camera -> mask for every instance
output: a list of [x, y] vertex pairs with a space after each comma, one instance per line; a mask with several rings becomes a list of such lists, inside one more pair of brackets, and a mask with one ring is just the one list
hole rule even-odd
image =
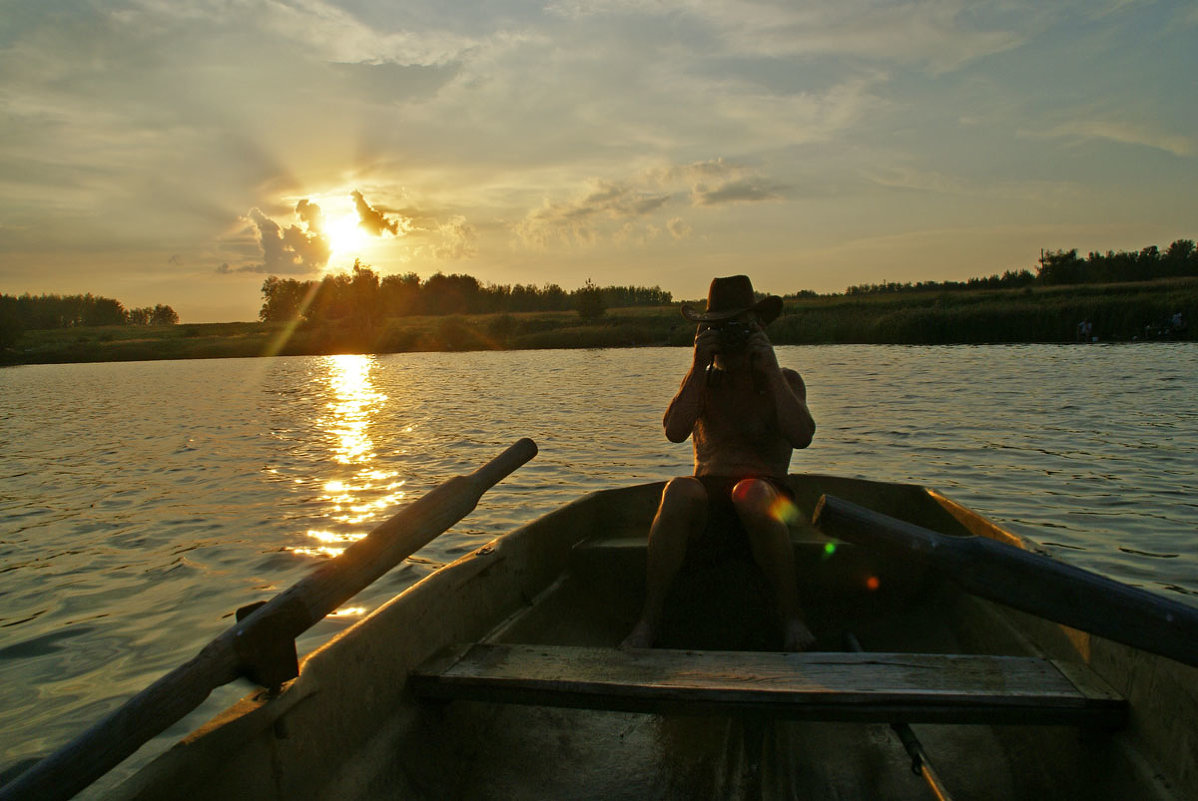
[[750, 324], [741, 321], [732, 320], [709, 326], [709, 328], [717, 332], [721, 348], [726, 351], [735, 351], [744, 348], [754, 329]]

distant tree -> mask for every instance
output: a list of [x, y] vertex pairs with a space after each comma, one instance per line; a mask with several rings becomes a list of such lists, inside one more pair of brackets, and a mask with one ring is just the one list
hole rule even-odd
[[1043, 252], [1039, 260], [1038, 277], [1039, 281], [1046, 285], [1073, 284], [1080, 283], [1085, 280], [1085, 261], [1078, 258], [1078, 252], [1075, 248], [1069, 251], [1060, 250]]
[[359, 327], [372, 330], [380, 318], [382, 309], [379, 278], [368, 266], [355, 259], [347, 289], [349, 297], [348, 302], [352, 318]]
[[414, 271], [401, 275], [388, 275], [382, 279], [379, 286], [381, 310], [382, 314], [393, 316], [407, 316], [413, 314], [418, 306], [421, 289], [421, 283], [418, 275]]
[[125, 324], [125, 309], [121, 303], [113, 299], [92, 296], [88, 293], [85, 297], [85, 303], [83, 313], [83, 325], [91, 326], [120, 325]]
[[582, 319], [590, 321], [598, 319], [606, 313], [606, 307], [603, 292], [587, 278], [584, 287], [575, 291], [574, 296], [575, 308], [578, 314]]
[[1192, 275], [1198, 272], [1198, 253], [1194, 240], [1180, 239], [1173, 242], [1164, 253], [1162, 268], [1166, 275], [1173, 276]]
[[267, 322], [291, 321], [301, 319], [314, 288], [314, 283], [310, 281], [303, 282], [293, 279], [281, 279], [275, 276], [271, 276], [264, 280], [261, 290], [264, 301], [259, 313], [260, 320]]
[[568, 310], [570, 306], [570, 297], [558, 284], [547, 284], [536, 290], [536, 295], [539, 299], [539, 305], [535, 308], [551, 311], [561, 311]]
[[600, 288], [606, 308], [641, 306], [657, 306], [668, 305], [672, 299], [671, 293], [664, 291], [658, 286], [651, 287], [623, 286], [609, 286]]
[[1183, 261], [1193, 258], [1197, 249], [1194, 240], [1180, 239], [1173, 242], [1166, 251], [1166, 258], [1173, 260]]
[[421, 295], [421, 305], [425, 314], [441, 315], [463, 313], [476, 313], [481, 310], [482, 287], [478, 280], [469, 275], [457, 274], [445, 275], [439, 272], [429, 278], [423, 285]]
[[14, 347], [24, 333], [24, 326], [20, 311], [20, 302], [17, 298], [6, 295], [0, 295], [0, 352]]
[[152, 309], [150, 317], [151, 324], [156, 325], [174, 325], [179, 323], [179, 315], [169, 305], [158, 304]]
[[126, 322], [130, 325], [149, 325], [152, 317], [153, 311], [152, 307], [129, 308], [126, 313]]

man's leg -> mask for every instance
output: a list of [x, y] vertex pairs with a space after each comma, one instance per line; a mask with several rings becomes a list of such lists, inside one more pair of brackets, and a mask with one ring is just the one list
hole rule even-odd
[[702, 484], [694, 477], [680, 477], [667, 483], [649, 534], [646, 585], [646, 599], [640, 619], [632, 631], [620, 645], [625, 648], [647, 648], [653, 644], [663, 617], [665, 601], [672, 582], [681, 567], [689, 540], [702, 531], [707, 515], [707, 493]]
[[783, 648], [792, 651], [806, 650], [814, 644], [814, 637], [804, 622], [798, 599], [793, 550], [787, 524], [779, 513], [779, 508], [785, 497], [768, 482], [756, 479], [744, 479], [734, 487], [732, 497], [739, 517], [749, 539], [754, 559], [765, 575], [774, 594], [778, 613], [783, 625]]

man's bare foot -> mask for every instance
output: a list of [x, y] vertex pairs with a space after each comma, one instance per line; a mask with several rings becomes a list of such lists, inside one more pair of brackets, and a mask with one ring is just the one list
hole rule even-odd
[[653, 626], [648, 621], [641, 619], [636, 625], [631, 632], [621, 643], [619, 647], [622, 649], [635, 649], [648, 648], [652, 647], [656, 634]]
[[799, 652], [811, 649], [815, 643], [815, 637], [803, 622], [796, 618], [785, 623], [783, 633], [783, 649], [790, 652]]

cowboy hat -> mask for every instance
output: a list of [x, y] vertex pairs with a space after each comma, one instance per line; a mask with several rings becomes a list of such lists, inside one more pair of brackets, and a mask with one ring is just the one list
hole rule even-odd
[[737, 275], [732, 277], [715, 278], [710, 285], [706, 310], [701, 312], [686, 304], [681, 307], [682, 316], [691, 322], [702, 323], [719, 323], [733, 318], [746, 311], [754, 311], [763, 325], [768, 324], [780, 314], [783, 304], [782, 297], [770, 295], [757, 302], [749, 276]]

